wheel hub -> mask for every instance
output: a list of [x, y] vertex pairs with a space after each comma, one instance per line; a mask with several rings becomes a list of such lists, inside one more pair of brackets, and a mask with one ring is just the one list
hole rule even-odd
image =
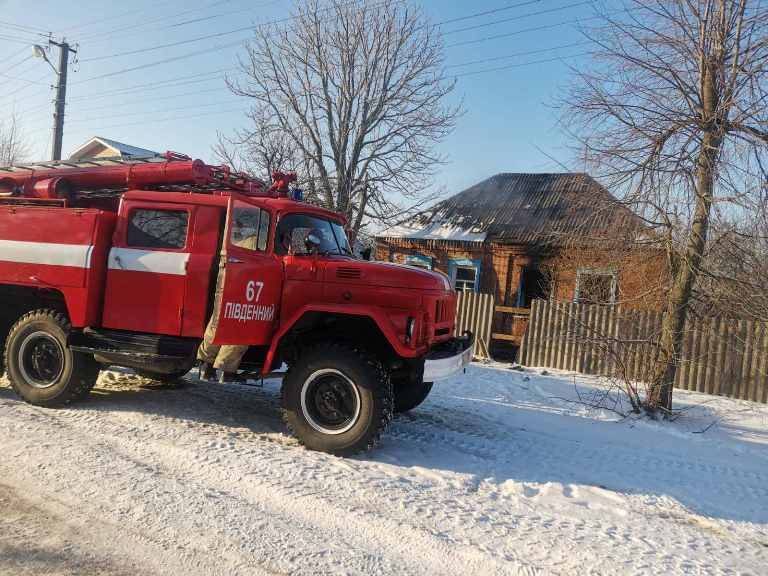
[[302, 389], [301, 400], [302, 410], [305, 418], [314, 429], [327, 434], [340, 434], [352, 428], [359, 418], [361, 405], [359, 393], [355, 384], [347, 377], [339, 371], [331, 369], [314, 372], [305, 382]]
[[50, 387], [57, 383], [64, 369], [64, 351], [57, 339], [45, 332], [36, 332], [26, 337], [19, 348], [19, 367], [23, 377], [33, 387], [42, 389]]

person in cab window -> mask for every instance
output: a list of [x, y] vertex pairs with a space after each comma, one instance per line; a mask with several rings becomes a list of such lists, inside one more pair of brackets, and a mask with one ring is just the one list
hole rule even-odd
[[[223, 383], [237, 381], [239, 367], [244, 356], [250, 347], [246, 345], [217, 345], [213, 343], [218, 325], [219, 318], [224, 288], [226, 255], [222, 252], [220, 262], [214, 298], [214, 308], [205, 332], [203, 340], [198, 349], [197, 359], [200, 363], [200, 378], [204, 380], [213, 380], [218, 369], [220, 372], [219, 382]], [[253, 251], [262, 249], [259, 242], [260, 217], [264, 217], [260, 209], [254, 207], [234, 208], [230, 241], [233, 246]], [[261, 245], [266, 246], [266, 237]], [[268, 214], [265, 210], [264, 215]]]

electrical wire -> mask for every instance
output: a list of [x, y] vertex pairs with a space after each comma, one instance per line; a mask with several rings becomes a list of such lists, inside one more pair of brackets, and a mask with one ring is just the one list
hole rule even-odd
[[[13, 96], [35, 85], [42, 84], [42, 82], [40, 82], [48, 76], [48, 72], [46, 74], [40, 77], [35, 81], [31, 81], [30, 83], [23, 86], [13, 91], [3, 94], [0, 99], [4, 100]], [[47, 88], [46, 90], [37, 92], [33, 95], [36, 95], [48, 90]]]
[[[202, 117], [238, 112], [242, 113], [247, 111], [241, 108], [237, 108], [206, 113], [163, 118], [152, 118], [148, 121], [143, 121], [110, 125], [99, 126], [100, 129], [109, 128], [113, 128], [133, 126], [145, 126], [163, 122], [185, 119], [194, 119]], [[87, 127], [79, 132], [89, 131]]]
[[18, 56], [22, 55], [22, 54], [28, 50], [28, 48], [24, 47], [15, 52], [10, 56], [6, 59], [8, 60], [12, 60]]
[[[144, 116], [153, 117], [159, 114], [188, 110], [196, 110], [206, 108], [213, 106], [221, 106], [232, 102], [212, 102], [214, 103], [197, 104], [184, 106], [142, 111], [138, 112], [114, 114], [102, 116], [68, 119], [66, 124], [70, 125], [74, 123], [93, 122], [98, 122], [104, 120], [109, 120], [118, 118], [135, 117], [142, 117]], [[38, 133], [49, 128], [47, 126], [27, 132], [30, 134]]]
[[447, 35], [469, 31], [509, 22], [521, 20], [527, 18], [566, 10], [584, 5], [593, 4], [593, 0], [582, 0], [582, 1], [554, 8], [547, 9], [507, 18], [501, 19], [486, 23], [479, 24], [457, 29], [443, 32], [443, 36]]
[[483, 11], [460, 17], [445, 20], [437, 23], [437, 25], [442, 25], [455, 22], [462, 21], [496, 13], [533, 4], [539, 3], [543, 0], [527, 0], [519, 3], [499, 8]]
[[157, 18], [143, 19], [138, 23], [126, 26], [121, 26], [111, 30], [99, 32], [93, 34], [82, 36], [81, 40], [85, 41], [92, 40], [104, 37], [112, 38], [114, 35], [124, 31], [143, 27], [155, 23], [200, 11], [216, 7], [227, 2], [227, 0], [217, 0], [217, 1], [193, 8], [184, 11], [162, 16]]
[[[289, 16], [254, 25], [253, 24], [213, 34], [209, 34], [187, 39], [140, 49], [126, 51], [84, 59], [80, 61], [84, 63], [101, 60], [110, 59], [126, 56], [132, 56], [140, 53], [144, 53], [157, 50], [162, 50], [173, 47], [225, 36], [245, 32], [252, 32], [258, 29], [291, 21], [296, 19], [296, 16]], [[363, 0], [353, 0], [340, 5], [341, 6], [360, 4]], [[328, 11], [334, 7], [322, 9], [322, 11]], [[244, 39], [236, 43], [241, 43]]]
[[137, 29], [142, 28], [152, 23], [158, 22], [185, 14], [186, 13], [175, 14], [159, 19], [149, 21], [145, 21], [131, 26], [122, 27], [105, 34], [99, 34], [85, 38], [89, 45], [93, 45], [111, 41], [117, 38], [121, 38], [133, 36], [139, 34], [146, 34], [164, 31], [188, 25], [211, 20], [236, 14], [252, 12], [255, 9], [277, 3], [282, 0], [269, 0], [259, 5], [246, 8], [193, 19], [174, 23], [166, 26], [161, 26], [145, 30], [136, 31]]
[[[530, 32], [545, 30], [573, 24], [577, 24], [598, 18], [601, 16], [593, 16], [584, 18], [567, 20], [552, 24], [543, 25], [521, 29], [512, 32], [489, 36], [477, 39], [469, 40], [447, 45], [446, 48], [456, 47], [470, 45], [513, 36]], [[620, 12], [627, 12], [625, 10]]]
[[[68, 34], [76, 30], [88, 27], [108, 21], [123, 18], [130, 15], [138, 13], [145, 12], [147, 8], [142, 8], [138, 9], [135, 9], [105, 17], [79, 24], [67, 29]], [[160, 1], [155, 4], [155, 7], [173, 3], [176, 1], [174, 0], [166, 0], [164, 1]]]
[[447, 69], [473, 65], [483, 64], [522, 56], [528, 56], [572, 47], [588, 45], [593, 43], [587, 41], [582, 42], [578, 42], [556, 46], [534, 50], [519, 52], [502, 56], [487, 58], [445, 66]]
[[579, 53], [551, 58], [518, 63], [492, 68], [466, 72], [454, 75], [455, 78], [470, 76], [487, 73], [503, 71], [516, 68], [555, 62], [561, 62], [565, 59], [575, 58], [585, 56], [590, 54], [590, 52]]
[[2, 70], [1, 74], [6, 74], [21, 65], [33, 58], [33, 55], [30, 54], [21, 60], [17, 62]]

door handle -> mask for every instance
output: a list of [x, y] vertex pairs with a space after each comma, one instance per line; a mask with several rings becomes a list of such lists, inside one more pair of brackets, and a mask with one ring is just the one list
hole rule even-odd
[[244, 263], [244, 261], [238, 258], [230, 256], [230, 257], [227, 258], [227, 263], [234, 264], [239, 264]]

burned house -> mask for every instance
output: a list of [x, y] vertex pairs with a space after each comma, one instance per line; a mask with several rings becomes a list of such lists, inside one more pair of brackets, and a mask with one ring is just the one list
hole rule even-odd
[[[644, 293], [649, 265], [658, 267], [658, 253], [651, 258], [633, 241], [643, 227], [638, 218], [589, 175], [581, 173], [538, 174], [502, 173], [487, 179], [439, 203], [410, 219], [379, 234], [376, 238], [375, 255], [377, 259], [437, 270], [447, 274], [456, 290], [493, 294], [497, 306], [520, 310], [522, 318], [533, 299], [540, 298], [610, 304]], [[506, 330], [513, 345], [518, 343], [526, 323], [507, 321]]]

